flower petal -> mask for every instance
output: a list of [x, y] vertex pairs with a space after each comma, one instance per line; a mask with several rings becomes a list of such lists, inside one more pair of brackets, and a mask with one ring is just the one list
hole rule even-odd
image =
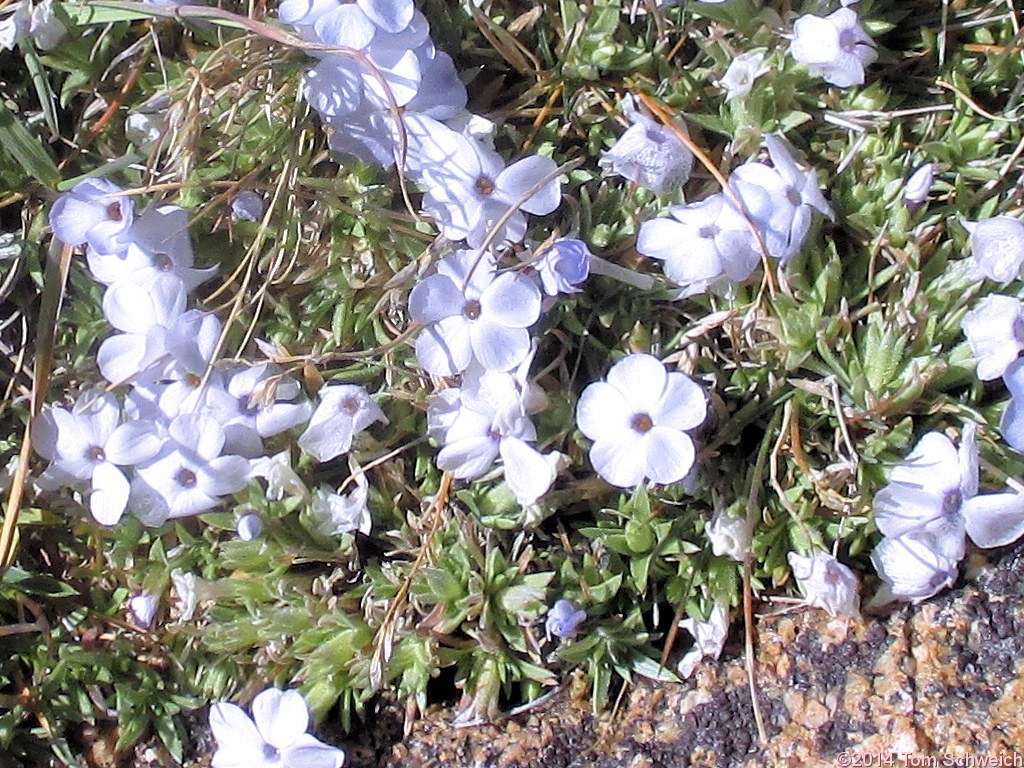
[[93, 490], [89, 501], [91, 514], [96, 521], [103, 525], [112, 526], [117, 524], [123, 515], [127, 505], [130, 491], [130, 484], [120, 469], [110, 462], [101, 462], [95, 466], [92, 478], [92, 486]]
[[584, 435], [592, 440], [599, 440], [617, 434], [631, 432], [630, 421], [633, 414], [629, 404], [622, 393], [615, 387], [605, 382], [596, 382], [587, 386], [581, 396], [576, 409], [576, 416], [578, 428]]
[[408, 304], [409, 314], [414, 321], [424, 324], [434, 323], [444, 318], [461, 313], [465, 301], [465, 297], [459, 287], [447, 276], [436, 274], [428, 277], [417, 284], [410, 293]]
[[535, 283], [531, 280], [514, 272], [507, 272], [498, 276], [483, 293], [480, 298], [481, 310], [481, 317], [510, 328], [527, 328], [535, 323], [539, 317], [541, 306], [541, 294]]
[[419, 363], [427, 372], [437, 376], [452, 376], [466, 369], [473, 358], [473, 344], [471, 340], [470, 322], [460, 314], [443, 319], [431, 326], [424, 328], [417, 338], [415, 346], [416, 356]]
[[260, 733], [266, 742], [279, 749], [284, 749], [291, 745], [304, 735], [309, 726], [309, 710], [301, 694], [295, 690], [284, 691], [274, 688], [268, 688], [255, 697], [252, 703], [253, 718]]
[[653, 481], [663, 484], [670, 484], [683, 479], [692, 469], [695, 459], [695, 449], [692, 439], [684, 433], [666, 427], [656, 426], [642, 436], [639, 452], [645, 455], [644, 468], [645, 474]]
[[646, 467], [646, 453], [639, 449], [639, 442], [633, 434], [624, 432], [605, 437], [595, 442], [590, 451], [590, 458], [596, 472], [610, 484], [622, 488], [636, 487], [644, 479]]
[[620, 391], [635, 413], [649, 413], [655, 409], [663, 396], [667, 381], [667, 373], [663, 364], [655, 357], [645, 354], [631, 354], [616, 363], [608, 372], [607, 382]]
[[521, 505], [533, 504], [548, 491], [556, 476], [557, 455], [550, 454], [545, 456], [529, 445], [516, 437], [504, 437], [499, 444], [499, 450], [504, 466], [505, 480]]
[[[495, 180], [495, 187], [508, 204], [515, 204], [525, 195], [529, 194], [533, 187], [557, 171], [557, 166], [551, 158], [538, 155], [532, 155], [521, 159], [504, 169]], [[557, 208], [561, 200], [560, 180], [556, 177], [550, 179], [524, 201], [520, 205], [521, 210], [531, 214], [544, 215], [552, 212]]]
[[474, 356], [484, 368], [494, 371], [506, 371], [518, 365], [528, 354], [531, 346], [529, 333], [526, 329], [505, 327], [482, 317], [470, 325], [470, 335]]
[[976, 545], [985, 549], [1004, 546], [1012, 543], [1024, 535], [1024, 493], [1001, 493], [976, 496], [965, 501], [961, 509], [967, 534]]

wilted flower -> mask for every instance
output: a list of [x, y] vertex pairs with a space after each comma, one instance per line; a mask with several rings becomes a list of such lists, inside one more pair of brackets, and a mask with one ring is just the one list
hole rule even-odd
[[545, 629], [548, 637], [557, 637], [563, 639], [575, 639], [579, 625], [588, 618], [586, 612], [573, 602], [566, 599], [558, 599], [548, 612], [545, 623]]
[[821, 551], [813, 551], [808, 557], [791, 551], [787, 558], [794, 575], [808, 604], [824, 609], [832, 616], [841, 615], [856, 616], [859, 611], [858, 581], [856, 575], [846, 566], [829, 553]]
[[357, 530], [365, 535], [371, 531], [372, 521], [367, 505], [368, 497], [368, 485], [364, 474], [361, 471], [355, 474], [355, 487], [347, 494], [336, 493], [330, 487], [325, 485], [313, 493], [310, 505], [310, 512], [315, 520], [318, 532], [327, 536], [339, 535]]
[[747, 162], [735, 170], [730, 178], [730, 184], [761, 233], [769, 255], [785, 262], [798, 253], [808, 234], [815, 209], [830, 219], [835, 215], [820, 191], [815, 169], [797, 163], [787, 143], [780, 137], [769, 134], [764, 137], [774, 167], [758, 162]]
[[728, 635], [728, 606], [725, 600], [717, 599], [707, 621], [698, 621], [692, 618], [688, 618], [679, 622], [679, 627], [690, 633], [694, 639], [694, 645], [680, 660], [678, 664], [679, 675], [687, 679], [694, 671], [701, 660], [706, 657], [717, 659], [721, 653]]
[[829, 83], [841, 87], [863, 84], [865, 79], [865, 67], [877, 60], [877, 52], [872, 40], [862, 27], [855, 11], [848, 8], [841, 8], [824, 18], [808, 14], [797, 19], [794, 25], [794, 34], [789, 51], [795, 60], [806, 65], [811, 73], [822, 77]]
[[707, 416], [707, 403], [702, 389], [683, 374], [676, 372], [668, 373], [660, 361], [647, 354], [632, 354], [622, 359], [610, 369], [606, 382], [591, 383], [583, 392], [576, 410], [577, 423], [582, 433], [595, 442], [590, 451], [590, 458], [598, 474], [611, 484], [620, 487], [635, 487], [646, 477], [658, 483], [667, 484], [682, 480], [690, 471], [695, 460], [695, 446], [688, 432], [701, 425]]
[[717, 84], [727, 90], [726, 101], [731, 101], [737, 98], [744, 98], [750, 93], [755, 79], [766, 72], [762, 67], [766, 55], [761, 51], [753, 51], [740, 54], [731, 62], [725, 74]]
[[[623, 112], [632, 124], [610, 149], [599, 159], [599, 165], [609, 173], [621, 176], [645, 188], [660, 194], [685, 184], [690, 175], [693, 159], [692, 152], [676, 137], [671, 129], [662, 125], [638, 108], [632, 96], [628, 95], [622, 102]], [[685, 126], [677, 121], [676, 127], [685, 133]]]
[[1024, 303], [1015, 297], [992, 294], [981, 299], [973, 310], [966, 314], [962, 322], [962, 328], [977, 363], [977, 375], [980, 380], [987, 381], [1001, 377], [1024, 349]]
[[897, 600], [906, 600], [917, 603], [936, 594], [956, 581], [958, 574], [958, 560], [942, 554], [944, 543], [937, 541], [935, 535], [924, 531], [893, 537], [884, 537], [872, 552], [871, 561], [883, 583], [868, 607], [882, 606]]
[[279, 501], [286, 496], [305, 498], [309, 493], [307, 488], [292, 466], [290, 452], [286, 449], [278, 454], [250, 459], [250, 476], [259, 477], [267, 480], [267, 499], [273, 501]]
[[514, 272], [498, 274], [491, 258], [469, 249], [448, 255], [438, 263], [436, 274], [427, 277], [414, 287], [409, 298], [409, 314], [413, 320], [425, 326], [416, 340], [416, 356], [421, 366], [430, 373], [439, 376], [452, 376], [465, 370], [475, 358], [485, 369], [503, 371], [515, 367], [527, 356], [530, 348], [529, 327], [539, 319], [541, 303], [540, 291], [530, 279]]
[[746, 520], [729, 512], [725, 508], [720, 508], [715, 511], [712, 519], [705, 528], [705, 533], [712, 546], [714, 556], [728, 556], [734, 560], [742, 562], [750, 546], [751, 540], [751, 532]]
[[298, 440], [298, 446], [311, 455], [319, 462], [326, 462], [347, 452], [351, 447], [354, 437], [375, 422], [389, 423], [381, 408], [372, 400], [365, 388], [355, 385], [328, 385], [319, 392], [320, 401], [313, 413], [308, 426]]
[[236, 704], [221, 702], [213, 704], [210, 713], [210, 726], [218, 746], [210, 764], [213, 768], [339, 768], [344, 764], [345, 754], [343, 750], [324, 744], [308, 733], [310, 714], [305, 701], [298, 691], [269, 688], [257, 695], [252, 702], [252, 719]]
[[964, 227], [970, 232], [969, 244], [971, 248], [973, 264], [977, 271], [986, 277], [1004, 285], [1020, 276], [1022, 265], [1024, 265], [1024, 223], [1010, 216], [998, 216], [975, 222], [963, 222]]
[[914, 208], [924, 203], [930, 194], [934, 179], [935, 171], [935, 163], [929, 162], [919, 167], [908, 179], [904, 188], [903, 199], [905, 205], [909, 208]]
[[529, 416], [545, 407], [547, 400], [541, 391], [527, 379], [532, 353], [520, 365], [515, 373], [487, 371], [476, 366], [465, 374], [462, 388], [447, 388], [434, 396], [428, 409], [428, 434], [443, 444], [437, 458], [437, 466], [460, 479], [474, 479], [486, 473], [500, 455], [503, 463], [505, 480], [521, 505], [534, 504], [549, 488], [556, 476], [560, 455], [555, 452], [542, 454], [530, 445], [536, 438], [536, 430]]

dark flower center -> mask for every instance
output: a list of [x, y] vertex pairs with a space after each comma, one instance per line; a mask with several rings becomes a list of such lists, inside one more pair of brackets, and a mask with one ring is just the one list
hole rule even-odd
[[351, 396], [346, 398], [342, 401], [341, 406], [343, 411], [350, 415], [356, 414], [360, 408], [360, 404], [358, 398]]
[[185, 488], [192, 488], [196, 486], [197, 482], [197, 477], [194, 471], [183, 466], [178, 472], [175, 477], [176, 482], [181, 486]]
[[631, 427], [636, 431], [642, 434], [648, 432], [653, 426], [653, 422], [650, 416], [645, 413], [638, 413], [633, 416], [631, 423]]
[[184, 383], [188, 386], [194, 388], [199, 387], [202, 381], [201, 377], [195, 374], [186, 374], [186, 375], [183, 379]]
[[162, 252], [152, 255], [152, 263], [155, 268], [163, 272], [169, 272], [173, 269], [174, 265], [173, 261], [167, 253]]
[[263, 749], [264, 760], [276, 762], [280, 759], [280, 751], [271, 744], [265, 743]]
[[250, 416], [254, 415], [258, 412], [258, 408], [252, 403], [252, 398], [248, 395], [243, 395], [238, 397], [238, 410], [244, 415]]
[[105, 453], [102, 447], [97, 445], [92, 445], [86, 450], [86, 455], [89, 460], [95, 462], [101, 462], [105, 461]]
[[477, 300], [473, 299], [466, 302], [463, 309], [463, 315], [470, 320], [475, 320], [479, 318], [481, 314], [481, 303]]
[[495, 185], [493, 180], [486, 176], [480, 176], [476, 181], [475, 188], [478, 193], [485, 196], [489, 196], [493, 194], [495, 190]]
[[712, 239], [719, 234], [720, 230], [718, 226], [711, 224], [713, 225], [706, 225], [700, 228], [698, 232], [699, 237], [706, 239]]
[[789, 187], [786, 191], [786, 195], [788, 200], [791, 204], [795, 206], [799, 206], [802, 202], [802, 198], [800, 193], [797, 189], [793, 187]]
[[854, 53], [859, 41], [854, 31], [850, 29], [845, 29], [840, 33], [839, 40], [839, 44], [842, 50], [848, 53]]
[[118, 201], [110, 204], [107, 209], [107, 215], [110, 220], [115, 221], [121, 221], [123, 217], [121, 207], [121, 203]]

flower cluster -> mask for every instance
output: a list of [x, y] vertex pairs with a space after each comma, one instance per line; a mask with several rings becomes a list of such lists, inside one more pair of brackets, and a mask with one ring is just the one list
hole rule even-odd
[[12, 51], [20, 40], [31, 38], [35, 45], [42, 50], [54, 49], [67, 36], [67, 28], [55, 13], [54, 0], [44, 0], [34, 7], [31, 0], [20, 0], [8, 7], [12, 10], [0, 22], [0, 48]]
[[750, 277], [760, 262], [762, 253], [784, 263], [798, 253], [809, 232], [815, 209], [831, 219], [834, 213], [820, 192], [815, 171], [798, 163], [784, 140], [768, 134], [765, 138], [772, 166], [752, 159], [736, 168], [729, 181], [729, 189], [697, 202], [670, 208], [668, 217], [651, 220], [641, 226], [637, 246], [639, 253], [664, 261], [665, 274], [682, 287], [681, 296], [695, 295], [711, 290], [721, 291]]
[[922, 437], [906, 460], [893, 470], [889, 484], [876, 494], [873, 504], [876, 525], [884, 537], [870, 556], [884, 584], [872, 602], [881, 606], [895, 599], [904, 599], [916, 602], [930, 597], [956, 581], [959, 563], [966, 553], [966, 536], [982, 549], [1002, 546], [1017, 540], [1024, 532], [1024, 493], [1012, 492], [979, 495], [979, 462], [976, 441], [976, 425], [967, 422], [962, 431], [959, 449], [941, 432], [929, 432]]
[[424, 188], [423, 209], [432, 216], [444, 236], [479, 249], [488, 239], [495, 245], [520, 242], [527, 232], [527, 213], [541, 215], [552, 212], [560, 202], [560, 187], [554, 161], [534, 154], [507, 165], [490, 144], [493, 125], [465, 111], [467, 96], [450, 56], [437, 49], [430, 38], [428, 22], [409, 0], [360, 0], [357, 4], [332, 0], [286, 0], [280, 6], [279, 19], [297, 27], [301, 35], [312, 42], [340, 50], [336, 53], [313, 49], [321, 62], [306, 75], [304, 90], [308, 100], [320, 114], [329, 132], [330, 148], [368, 162], [389, 166], [396, 162]]
[[[128, 510], [150, 525], [211, 510], [227, 495], [238, 493], [255, 477], [267, 478], [271, 492], [290, 467], [288, 453], [281, 454], [285, 466], [274, 472], [266, 455], [266, 440], [304, 426], [297, 445], [320, 462], [348, 453], [355, 435], [386, 417], [361, 386], [332, 384], [320, 390], [318, 403], [303, 397], [299, 383], [271, 364], [231, 362], [216, 359], [223, 328], [215, 315], [186, 307], [188, 294], [215, 271], [195, 269], [185, 210], [173, 205], [153, 205], [136, 213], [134, 198], [111, 182], [101, 179], [83, 181], [54, 203], [49, 220], [56, 236], [68, 245], [85, 245], [87, 262], [95, 279], [106, 285], [102, 304], [105, 316], [116, 332], [103, 341], [98, 351], [99, 370], [110, 386], [82, 391], [72, 408], [54, 407], [44, 412], [34, 425], [36, 451], [51, 463], [39, 479], [44, 488], [64, 486], [88, 489], [91, 515], [103, 525], [115, 525]], [[306, 495], [305, 487], [296, 477], [289, 487], [297, 495]], [[366, 529], [367, 522], [361, 518], [347, 530]], [[113, 392], [127, 384], [123, 403]], [[251, 521], [242, 529], [255, 531]]]

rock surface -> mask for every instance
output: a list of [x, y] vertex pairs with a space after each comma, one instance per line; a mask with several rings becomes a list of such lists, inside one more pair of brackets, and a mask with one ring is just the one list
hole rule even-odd
[[739, 655], [700, 665], [693, 678], [681, 684], [638, 683], [626, 689], [616, 712], [594, 717], [587, 701], [565, 688], [539, 708], [496, 724], [460, 729], [451, 726], [452, 711], [438, 709], [414, 725], [410, 736], [386, 749], [352, 750], [352, 764], [397, 768], [663, 768], [674, 766], [751, 766], [1024, 765], [1024, 679], [1020, 675], [1024, 652], [1024, 554], [1019, 547], [992, 558], [991, 564], [976, 563], [966, 586], [915, 606], [905, 606], [887, 618], [833, 619], [820, 611], [803, 609], [759, 618], [756, 648], [759, 704], [769, 740], [765, 746], [759, 743], [745, 668]]

